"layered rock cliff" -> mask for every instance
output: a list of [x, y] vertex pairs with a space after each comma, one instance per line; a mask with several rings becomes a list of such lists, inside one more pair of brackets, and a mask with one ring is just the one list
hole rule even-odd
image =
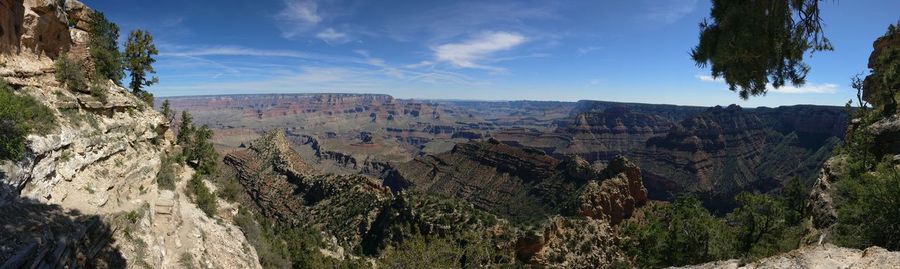
[[[57, 124], [47, 135], [32, 134], [27, 137], [25, 157], [18, 160], [0, 162], [0, 221], [3, 245], [0, 249], [0, 259], [18, 266], [157, 267], [199, 265], [218, 268], [259, 268], [255, 252], [246, 250], [243, 235], [232, 225], [219, 222], [206, 216], [184, 195], [183, 184], [192, 172], [187, 168], [181, 168], [181, 184], [173, 191], [159, 189], [155, 181], [161, 162], [172, 142], [167, 121], [142, 101], [111, 81], [93, 81], [107, 97], [104, 101], [81, 91], [71, 91], [56, 82], [53, 60], [67, 52], [86, 52], [87, 19], [93, 11], [76, 1], [34, 1], [10, 0], [0, 3], [0, 78], [8, 82], [16, 95], [31, 96], [49, 108]], [[86, 53], [69, 53], [73, 57], [90, 63]]]

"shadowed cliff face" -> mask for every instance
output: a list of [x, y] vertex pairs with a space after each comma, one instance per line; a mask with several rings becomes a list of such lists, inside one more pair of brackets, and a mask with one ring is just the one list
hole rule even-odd
[[57, 205], [50, 205], [24, 199], [17, 199], [0, 206], [0, 262], [1, 268], [79, 267], [96, 268], [119, 268], [127, 266], [126, 260], [116, 246], [112, 229], [101, 216], [83, 214], [75, 210], [67, 210]]

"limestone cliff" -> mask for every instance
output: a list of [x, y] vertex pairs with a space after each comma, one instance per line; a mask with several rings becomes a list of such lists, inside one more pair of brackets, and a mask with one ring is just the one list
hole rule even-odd
[[161, 115], [123, 88], [110, 81], [96, 81], [108, 98], [101, 100], [89, 94], [66, 89], [56, 81], [53, 60], [66, 52], [74, 52], [70, 56], [87, 60], [86, 31], [91, 10], [79, 2], [70, 0], [58, 7], [59, 1], [19, 0], [2, 0], [0, 4], [0, 77], [11, 85], [15, 94], [32, 96], [52, 111], [58, 126], [47, 135], [28, 135], [25, 158], [0, 162], [0, 239], [0, 260], [19, 266], [157, 267], [166, 268], [192, 264], [218, 268], [259, 268], [255, 252], [247, 249], [243, 236], [234, 226], [208, 218], [184, 194], [184, 183], [192, 172], [189, 168], [181, 168], [181, 181], [175, 191], [160, 190], [155, 182], [161, 161], [172, 143], [168, 123]]

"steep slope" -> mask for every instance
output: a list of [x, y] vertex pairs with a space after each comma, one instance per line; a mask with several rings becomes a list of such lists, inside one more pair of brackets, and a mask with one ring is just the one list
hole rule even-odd
[[785, 180], [798, 176], [810, 185], [824, 161], [841, 139], [846, 121], [845, 111], [836, 107], [804, 106], [746, 109], [736, 106], [707, 108], [624, 104], [600, 102], [580, 102], [569, 119], [558, 120], [554, 132], [534, 132], [518, 130], [502, 130], [494, 133], [493, 137], [507, 144], [536, 147], [554, 156], [577, 155], [591, 162], [606, 161], [617, 155], [627, 156], [643, 169], [645, 184], [654, 199], [671, 200], [680, 193], [692, 193], [703, 197], [708, 206], [725, 211], [731, 207], [732, 197], [741, 191], [752, 190], [765, 192], [779, 189]]
[[[376, 263], [391, 266], [391, 255], [407, 241], [422, 237], [432, 240], [449, 240], [454, 247], [491, 246], [482, 250], [497, 257], [516, 256], [520, 262], [556, 266], [586, 266], [592, 264], [606, 264], [625, 259], [617, 244], [619, 239], [611, 227], [630, 215], [633, 210], [646, 202], [646, 192], [641, 183], [640, 169], [621, 157], [599, 172], [580, 159], [560, 161], [535, 150], [525, 150], [490, 141], [461, 144], [449, 153], [419, 158], [398, 168], [395, 175], [384, 182], [368, 176], [323, 174], [305, 163], [300, 155], [292, 149], [284, 131], [275, 129], [253, 142], [245, 149], [229, 153], [224, 162], [234, 170], [249, 195], [255, 211], [284, 227], [306, 227], [323, 233], [326, 241], [333, 241], [334, 245], [325, 244], [320, 251], [341, 259], [359, 259], [360, 254]], [[529, 225], [510, 223], [506, 219], [530, 217]], [[468, 262], [493, 264], [499, 261], [490, 260]], [[530, 208], [517, 207], [514, 202], [527, 203]], [[589, 248], [573, 247], [585, 244], [596, 244]], [[442, 160], [454, 161], [458, 165], [450, 165]], [[515, 261], [496, 258], [506, 264]], [[532, 210], [546, 210], [544, 214]]]
[[[232, 226], [206, 217], [183, 193], [183, 185], [172, 191], [158, 189], [155, 178], [160, 169], [161, 158], [171, 143], [166, 120], [123, 88], [109, 81], [94, 81], [107, 98], [103, 100], [83, 92], [69, 90], [56, 81], [53, 60], [68, 51], [70, 56], [86, 61], [87, 18], [92, 11], [77, 1], [65, 1], [65, 8], [56, 6], [57, 1], [19, 1], [0, 1], [3, 31], [0, 40], [0, 78], [8, 82], [16, 95], [33, 97], [51, 110], [58, 125], [47, 135], [28, 135], [25, 156], [21, 160], [0, 162], [0, 220], [4, 242], [0, 254], [6, 261], [25, 266], [174, 267], [189, 263], [218, 268], [259, 268], [255, 252], [244, 250], [244, 237]], [[183, 169], [182, 179], [190, 176], [190, 169]]]
[[459, 144], [450, 152], [422, 157], [397, 166], [398, 175], [410, 185], [410, 189], [426, 193], [434, 193], [467, 201], [479, 208], [515, 222], [528, 222], [544, 220], [549, 216], [566, 212], [608, 220], [615, 223], [628, 216], [633, 208], [646, 203], [646, 192], [641, 181], [640, 171], [626, 160], [618, 158], [602, 171], [596, 170], [585, 161], [577, 157], [561, 161], [534, 149], [514, 147], [490, 139], [486, 141]]

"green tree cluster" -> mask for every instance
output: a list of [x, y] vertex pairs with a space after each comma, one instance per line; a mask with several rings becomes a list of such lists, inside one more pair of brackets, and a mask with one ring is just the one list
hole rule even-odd
[[30, 133], [47, 134], [56, 126], [56, 118], [52, 110], [32, 97], [25, 95], [16, 94], [10, 85], [4, 80], [0, 79], [0, 160], [6, 160], [17, 161], [24, 157], [26, 137]]
[[89, 53], [94, 66], [94, 71], [99, 77], [111, 80], [118, 84], [122, 80], [124, 73], [122, 62], [123, 59], [118, 47], [119, 29], [118, 25], [108, 20], [102, 12], [95, 12], [91, 14], [89, 37], [88, 40]]
[[237, 214], [234, 218], [234, 222], [242, 231], [250, 244], [256, 249], [261, 265], [265, 268], [370, 268], [368, 264], [358, 260], [345, 260], [341, 261], [325, 256], [318, 250], [324, 246], [320, 233], [313, 230], [300, 227], [283, 227], [272, 223], [262, 216], [253, 213], [245, 207], [240, 207]]
[[644, 209], [643, 217], [629, 219], [619, 227], [626, 236], [623, 246], [625, 252], [634, 258], [637, 266], [643, 268], [659, 268], [671, 266], [680, 266], [734, 258], [755, 259], [772, 255], [796, 248], [799, 244], [803, 230], [788, 212], [797, 211], [801, 209], [788, 209], [785, 204], [804, 203], [792, 200], [798, 197], [778, 197], [762, 194], [742, 193], [735, 198], [738, 207], [723, 218], [714, 217], [697, 198], [689, 196], [679, 197], [674, 204], [653, 204]]
[[193, 167], [200, 173], [206, 175], [211, 175], [217, 172], [219, 156], [210, 140], [212, 138], [213, 132], [206, 124], [198, 128], [193, 124], [191, 115], [186, 111], [182, 111], [179, 131], [176, 137], [176, 143], [182, 147], [182, 153], [185, 163]]
[[879, 164], [873, 173], [863, 173], [856, 177], [843, 179], [838, 182], [838, 218], [835, 230], [835, 241], [840, 245], [858, 248], [864, 248], [875, 245], [892, 250], [900, 250], [900, 196], [900, 170], [887, 159]]

